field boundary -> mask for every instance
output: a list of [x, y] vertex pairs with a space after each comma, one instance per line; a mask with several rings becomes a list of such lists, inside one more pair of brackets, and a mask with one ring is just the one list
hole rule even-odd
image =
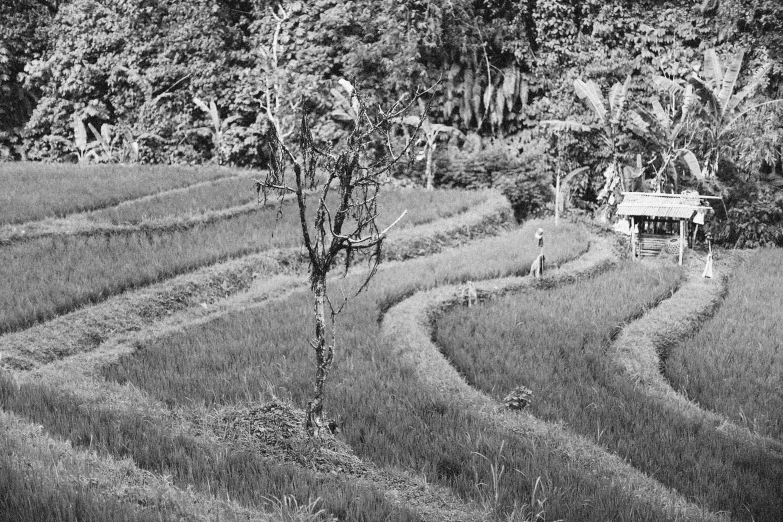
[[[433, 394], [439, 395], [478, 415], [486, 421], [529, 439], [556, 452], [565, 454], [580, 467], [591, 472], [596, 479], [612, 483], [651, 508], [662, 509], [689, 520], [728, 520], [725, 515], [708, 513], [702, 508], [626, 463], [619, 457], [603, 450], [583, 437], [568, 432], [562, 425], [544, 422], [527, 413], [511, 412], [489, 396], [467, 384], [463, 378], [441, 353], [431, 338], [434, 319], [447, 308], [460, 302], [461, 298], [457, 285], [449, 285], [418, 293], [390, 308], [383, 319], [382, 334], [392, 341], [397, 356], [410, 367], [423, 385], [429, 388]], [[475, 283], [480, 297], [488, 298], [505, 293], [538, 286], [547, 287], [599, 272], [615, 262], [612, 239], [601, 237], [591, 241], [590, 250], [580, 258], [564, 264], [542, 281], [516, 277], [488, 280]]]

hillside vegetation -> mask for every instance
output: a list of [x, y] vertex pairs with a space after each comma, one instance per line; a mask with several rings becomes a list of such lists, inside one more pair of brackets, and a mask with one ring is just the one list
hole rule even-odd
[[[350, 101], [336, 91], [340, 79], [348, 79], [372, 106], [387, 107], [401, 96], [426, 87], [427, 120], [419, 132], [419, 150], [411, 169], [401, 169], [394, 175], [422, 183], [432, 177], [443, 186], [497, 188], [509, 197], [519, 217], [550, 206], [556, 178], [584, 165], [591, 169], [567, 181], [565, 201], [589, 212], [601, 210], [627, 188], [695, 189], [724, 197], [729, 213], [717, 204], [719, 221], [712, 228], [716, 240], [734, 246], [783, 245], [783, 203], [778, 193], [783, 183], [781, 128], [783, 61], [783, 7], [774, 0], [639, 1], [507, 0], [438, 2], [421, 0], [372, 2], [232, 0], [175, 1], [156, 4], [99, 0], [19, 0], [4, 4], [0, 49], [0, 152], [4, 157], [87, 162], [214, 163], [262, 167], [269, 161], [264, 143], [274, 125], [286, 134], [297, 126], [302, 110], [310, 115], [317, 140], [330, 145], [347, 136]], [[633, 171], [641, 154], [642, 175]], [[414, 130], [400, 125], [398, 136]]]

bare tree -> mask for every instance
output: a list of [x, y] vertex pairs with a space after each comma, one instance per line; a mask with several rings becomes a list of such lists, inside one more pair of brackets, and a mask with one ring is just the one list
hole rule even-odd
[[[350, 299], [366, 288], [381, 261], [382, 249], [389, 230], [403, 218], [407, 210], [388, 226], [381, 230], [379, 223], [378, 200], [383, 185], [389, 181], [391, 170], [411, 145], [410, 139], [396, 151], [392, 141], [393, 122], [400, 119], [422, 93], [400, 99], [385, 113], [379, 108], [372, 116], [364, 101], [348, 81], [340, 80], [350, 99], [353, 118], [349, 135], [340, 147], [321, 147], [315, 144], [306, 113], [302, 116], [296, 147], [289, 146], [273, 127], [267, 142], [270, 154], [270, 169], [263, 179], [256, 180], [256, 187], [266, 200], [270, 195], [281, 199], [287, 195], [295, 197], [301, 224], [302, 240], [309, 259], [310, 280], [314, 301], [315, 339], [310, 343], [315, 352], [316, 366], [313, 395], [307, 406], [306, 430], [313, 436], [319, 436], [325, 428], [323, 413], [325, 384], [332, 365], [336, 348], [336, 318]], [[342, 265], [346, 275], [356, 255], [364, 254], [369, 264], [367, 275], [355, 290], [335, 301], [327, 289], [327, 276], [335, 266]]]

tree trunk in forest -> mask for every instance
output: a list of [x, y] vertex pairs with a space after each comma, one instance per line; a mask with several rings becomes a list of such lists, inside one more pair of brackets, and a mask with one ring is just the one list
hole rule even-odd
[[306, 429], [311, 436], [319, 436], [324, 428], [322, 416], [323, 412], [325, 382], [332, 365], [334, 353], [334, 345], [327, 341], [325, 310], [326, 288], [326, 273], [318, 274], [313, 284], [315, 328], [315, 340], [312, 345], [315, 351], [316, 361], [316, 375], [312, 398], [309, 402], [307, 408]]

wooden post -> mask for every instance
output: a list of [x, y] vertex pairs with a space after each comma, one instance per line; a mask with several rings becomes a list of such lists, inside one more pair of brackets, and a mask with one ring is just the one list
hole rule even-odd
[[560, 194], [561, 186], [560, 173], [559, 166], [556, 177], [556, 188], [555, 193], [556, 191], [555, 206], [555, 227], [559, 226], [560, 202], [561, 195]]
[[683, 219], [680, 219], [680, 229], [679, 252], [679, 265], [682, 265], [683, 259], [685, 240], [685, 223]]
[[636, 256], [635, 232], [635, 219], [632, 215], [630, 218], [630, 232], [632, 256], [632, 260], [635, 260]]

